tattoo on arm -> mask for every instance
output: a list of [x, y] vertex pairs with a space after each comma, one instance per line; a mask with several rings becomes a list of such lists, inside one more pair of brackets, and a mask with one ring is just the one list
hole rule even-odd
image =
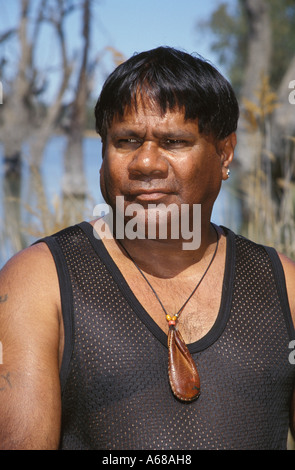
[[7, 301], [8, 297], [8, 295], [6, 294], [4, 295], [0, 295], [0, 303], [3, 303]]
[[3, 391], [9, 388], [10, 390], [12, 387], [10, 379], [10, 374], [9, 372], [5, 375], [0, 375], [0, 391]]

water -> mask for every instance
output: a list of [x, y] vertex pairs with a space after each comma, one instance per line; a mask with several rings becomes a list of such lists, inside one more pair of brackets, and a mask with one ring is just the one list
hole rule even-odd
[[[66, 138], [63, 136], [55, 136], [50, 139], [45, 150], [41, 170], [42, 184], [47, 200], [52, 208], [55, 201], [61, 198], [61, 185], [63, 174], [63, 156], [66, 143]], [[101, 143], [99, 138], [86, 137], [84, 140], [84, 167], [90, 201], [92, 208], [103, 201], [100, 189], [99, 180], [99, 172], [101, 164]], [[240, 216], [239, 205], [233, 194], [233, 180], [231, 179], [224, 183], [218, 198], [213, 209], [212, 220], [219, 225], [229, 226], [234, 231], [239, 231], [240, 221]], [[29, 159], [25, 156], [24, 158], [21, 194], [21, 214], [22, 224], [25, 225], [34, 218], [31, 213], [38, 205], [38, 201], [36, 195], [32, 192], [30, 176]], [[0, 267], [17, 251], [19, 247], [13, 240], [18, 238], [16, 233], [15, 236], [10, 236], [3, 239], [2, 235], [0, 251]], [[7, 220], [4, 220], [4, 214], [3, 203], [5, 195], [4, 194], [2, 174], [0, 172], [0, 179], [1, 183], [0, 192], [0, 220], [1, 226], [0, 233], [4, 225], [7, 225]], [[27, 244], [34, 242], [36, 238], [33, 236], [27, 236]], [[86, 220], [90, 219], [92, 215], [92, 209], [90, 207], [86, 216]], [[30, 208], [30, 212], [24, 207], [25, 202]]]
[[[56, 195], [61, 196], [61, 185], [63, 174], [63, 156], [66, 140], [62, 135], [57, 137], [53, 137], [48, 144], [44, 153], [44, 158], [42, 168], [42, 174], [48, 198], [52, 200]], [[87, 190], [90, 196], [94, 201], [97, 204], [103, 200], [100, 190], [99, 179], [99, 171], [101, 164], [101, 142], [99, 138], [94, 138], [86, 137], [83, 142], [84, 158], [84, 167], [87, 184]]]

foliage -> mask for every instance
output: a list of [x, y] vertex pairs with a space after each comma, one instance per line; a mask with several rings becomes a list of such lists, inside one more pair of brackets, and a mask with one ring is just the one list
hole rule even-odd
[[[244, 2], [243, 0], [236, 0], [234, 4], [225, 1], [221, 2], [208, 20], [197, 25], [201, 32], [209, 30], [213, 38], [211, 48], [217, 55], [219, 63], [225, 67], [232, 84], [238, 94], [241, 88], [247, 55], [248, 24]], [[274, 89], [278, 86], [284, 72], [294, 54], [295, 46], [295, 5], [294, 0], [268, 0], [272, 32], [272, 42], [276, 46], [272, 48], [272, 55], [270, 75], [270, 84]]]
[[259, 89], [253, 93], [257, 100], [258, 101], [254, 102], [242, 96], [243, 112], [246, 116], [246, 121], [248, 122], [250, 130], [255, 130], [260, 129], [263, 134], [265, 131], [264, 127], [265, 127], [267, 121], [274, 111], [274, 110], [280, 106], [278, 102], [277, 95], [271, 89], [268, 76], [261, 76], [261, 85]]

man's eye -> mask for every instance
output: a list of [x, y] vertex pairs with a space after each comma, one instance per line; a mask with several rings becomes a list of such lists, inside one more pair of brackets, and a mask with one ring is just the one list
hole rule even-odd
[[123, 148], [127, 148], [137, 146], [141, 145], [140, 144], [140, 142], [135, 138], [121, 138], [123, 139], [118, 139], [117, 144], [118, 147]]
[[135, 144], [139, 143], [139, 141], [137, 139], [133, 138], [123, 138], [125, 139], [120, 139], [120, 143]]
[[185, 140], [177, 139], [166, 139], [164, 143], [167, 147], [177, 147], [185, 145]]

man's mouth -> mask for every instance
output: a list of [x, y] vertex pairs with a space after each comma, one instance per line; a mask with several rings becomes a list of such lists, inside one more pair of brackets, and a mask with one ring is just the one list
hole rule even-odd
[[126, 199], [128, 200], [133, 199], [140, 201], [154, 201], [162, 199], [168, 196], [169, 195], [173, 194], [172, 192], [167, 190], [154, 188], [149, 188], [151, 189], [140, 189], [133, 191], [131, 191], [128, 195]]

